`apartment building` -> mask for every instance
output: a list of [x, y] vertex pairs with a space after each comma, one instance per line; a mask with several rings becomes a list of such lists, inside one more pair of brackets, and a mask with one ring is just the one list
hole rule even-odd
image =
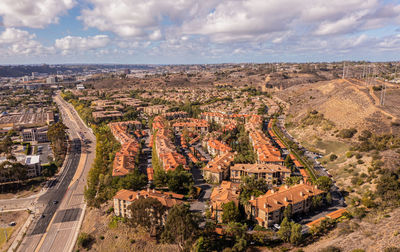
[[167, 124], [163, 117], [159, 116], [154, 118], [152, 126], [154, 132], [151, 139], [151, 142], [154, 142], [154, 147], [156, 151], [158, 159], [162, 166], [165, 171], [174, 170], [181, 164], [184, 169], [188, 169], [187, 165], [186, 160], [183, 155], [179, 154], [176, 150], [176, 146], [171, 141], [172, 132], [168, 129]]
[[155, 115], [165, 113], [168, 109], [168, 107], [163, 105], [155, 105], [151, 106], [143, 107], [143, 110], [146, 114], [151, 115]]
[[110, 119], [117, 119], [122, 118], [123, 115], [122, 112], [118, 111], [94, 111], [93, 113], [92, 111], [92, 116], [95, 120]]
[[284, 211], [290, 204], [292, 207], [292, 214], [296, 214], [305, 213], [309, 211], [311, 207], [313, 197], [320, 195], [324, 195], [324, 192], [311, 185], [302, 184], [299, 184], [289, 187], [285, 185], [278, 188], [267, 191], [267, 193], [256, 198], [252, 197], [249, 201], [251, 207], [249, 215], [253, 219], [261, 226], [265, 227], [269, 227], [282, 221]]
[[168, 120], [172, 120], [180, 118], [186, 118], [190, 115], [187, 112], [183, 111], [177, 111], [175, 112], [168, 112], [164, 113], [164, 117]]
[[229, 202], [233, 201], [238, 208], [239, 204], [239, 194], [240, 196], [239, 187], [240, 183], [235, 183], [228, 181], [222, 181], [221, 185], [214, 187], [210, 197], [210, 206], [211, 218], [215, 220], [217, 221], [215, 222], [221, 223], [222, 221], [223, 207], [222, 209], [223, 204], [229, 203]]
[[240, 182], [243, 176], [255, 176], [256, 179], [261, 178], [265, 180], [269, 185], [275, 184], [279, 184], [284, 182], [286, 178], [290, 177], [291, 171], [286, 167], [282, 165], [272, 164], [236, 164], [230, 167], [230, 180], [236, 182]]
[[229, 174], [230, 170], [229, 169], [233, 163], [235, 153], [231, 152], [227, 152], [223, 154], [218, 156], [209, 162], [202, 170], [202, 172], [204, 179], [212, 183], [221, 183], [223, 179], [224, 180], [230, 179], [229, 178]]
[[227, 145], [218, 140], [214, 139], [211, 139], [207, 141], [207, 150], [212, 156], [221, 155], [228, 152], [232, 151], [232, 149]]
[[141, 129], [141, 123], [137, 121], [127, 121], [125, 122], [120, 122], [110, 123], [109, 126], [114, 136], [121, 144], [121, 150], [116, 153], [113, 163], [113, 167], [112, 176], [125, 176], [130, 173], [134, 171], [137, 165], [137, 161], [139, 157], [140, 151], [140, 146], [139, 141], [128, 133], [128, 129]]
[[126, 190], [124, 189], [117, 192], [113, 198], [114, 204], [114, 215], [118, 216], [131, 218], [132, 214], [128, 207], [130, 205], [135, 201], [141, 198], [148, 198], [150, 197], [158, 200], [163, 205], [169, 208], [177, 204], [181, 204], [184, 197], [184, 195], [174, 193], [170, 192], [165, 192], [148, 189], [146, 190], [136, 191]]
[[173, 128], [174, 130], [179, 132], [185, 129], [196, 131], [198, 131], [202, 133], [208, 132], [209, 127], [209, 123], [205, 120], [200, 119], [188, 118], [187, 119], [180, 121], [176, 122], [173, 124]]

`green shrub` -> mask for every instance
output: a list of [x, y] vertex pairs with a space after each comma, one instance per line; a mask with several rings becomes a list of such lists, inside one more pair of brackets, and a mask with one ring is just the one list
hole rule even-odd
[[338, 136], [338, 137], [343, 138], [352, 138], [357, 132], [358, 131], [354, 128], [349, 128], [351, 129], [343, 129], [339, 131]]
[[77, 241], [78, 247], [89, 249], [95, 240], [91, 235], [86, 233], [82, 232], [79, 236]]
[[337, 159], [339, 157], [335, 154], [331, 154], [329, 158], [331, 162], [332, 161], [333, 161]]

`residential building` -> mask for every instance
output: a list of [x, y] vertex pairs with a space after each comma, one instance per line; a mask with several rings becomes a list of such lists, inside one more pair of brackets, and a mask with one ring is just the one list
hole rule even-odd
[[231, 152], [227, 152], [223, 154], [218, 156], [209, 162], [202, 170], [203, 178], [208, 181], [212, 183], [221, 183], [223, 179], [224, 180], [230, 179], [229, 178], [229, 169], [233, 163], [235, 153]]
[[[112, 176], [125, 176], [130, 173], [134, 171], [137, 165], [137, 161], [139, 157], [140, 151], [140, 145], [138, 140], [133, 136], [128, 133], [129, 129], [141, 129], [141, 123], [137, 121], [127, 121], [125, 122], [121, 122], [109, 123], [109, 126], [114, 136], [121, 144], [121, 150], [116, 153], [113, 163], [113, 167]], [[140, 134], [135, 134], [140, 137]]]
[[114, 215], [118, 216], [131, 218], [131, 212], [128, 208], [133, 202], [141, 198], [141, 197], [146, 198], [150, 197], [158, 200], [163, 205], [169, 208], [177, 204], [181, 204], [184, 197], [184, 195], [174, 193], [170, 192], [164, 192], [160, 191], [152, 190], [148, 188], [147, 190], [136, 191], [126, 190], [124, 189], [117, 192], [113, 198], [114, 204]]
[[274, 164], [236, 164], [230, 168], [230, 181], [240, 182], [243, 176], [255, 176], [256, 179], [261, 178], [265, 180], [270, 185], [284, 182], [286, 178], [290, 177], [291, 171], [286, 167], [282, 165]]
[[183, 129], [187, 129], [195, 131], [198, 131], [202, 133], [208, 132], [209, 123], [205, 120], [200, 119], [188, 118], [181, 121], [175, 122], [173, 125], [173, 129], [176, 131], [182, 131]]
[[324, 192], [315, 186], [303, 184], [302, 183], [290, 187], [286, 185], [278, 188], [267, 191], [267, 193], [256, 198], [248, 201], [251, 207], [249, 215], [253, 219], [261, 226], [268, 227], [281, 222], [283, 218], [283, 212], [290, 204], [292, 208], [292, 215], [296, 214], [305, 213], [309, 211], [311, 207], [313, 197], [320, 195], [324, 195]]
[[221, 185], [214, 187], [210, 197], [210, 206], [211, 218], [215, 220], [217, 221], [215, 222], [222, 223], [223, 205], [232, 201], [238, 208], [239, 204], [239, 183], [235, 183], [228, 181], [222, 181]]
[[211, 139], [207, 141], [207, 150], [212, 156], [221, 155], [228, 152], [231, 152], [232, 150], [229, 146], [215, 139]]

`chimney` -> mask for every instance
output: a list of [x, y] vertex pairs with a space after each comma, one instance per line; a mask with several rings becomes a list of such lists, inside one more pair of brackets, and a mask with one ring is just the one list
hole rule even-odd
[[301, 190], [300, 195], [302, 198], [304, 195], [304, 194]]
[[136, 196], [137, 199], [141, 198], [140, 197], [140, 193], [138, 192]]
[[267, 203], [264, 203], [264, 208], [267, 209], [268, 207]]
[[304, 180], [302, 178], [300, 181], [300, 184], [304, 184]]
[[275, 192], [274, 188], [273, 188], [270, 190], [273, 195]]
[[286, 197], [284, 197], [284, 201], [287, 202], [288, 202], [288, 198]]
[[153, 189], [152, 192], [155, 193], [155, 189]]
[[289, 188], [287, 184], [285, 184], [285, 189], [288, 189]]
[[150, 188], [148, 186], [147, 191], [148, 192], [150, 192]]
[[251, 195], [251, 200], [254, 200], [254, 195]]

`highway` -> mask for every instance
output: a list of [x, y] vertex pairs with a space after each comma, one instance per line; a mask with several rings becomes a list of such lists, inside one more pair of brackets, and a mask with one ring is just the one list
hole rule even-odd
[[71, 148], [66, 160], [64, 169], [58, 176], [57, 181], [51, 185], [47, 191], [37, 200], [36, 205], [38, 213], [28, 230], [21, 244], [17, 251], [72, 251], [77, 238], [86, 207], [83, 194], [87, 176], [95, 157], [95, 149], [96, 141], [95, 137], [89, 128], [87, 128], [71, 105], [66, 103], [58, 94], [54, 99], [58, 106], [63, 119], [64, 124], [68, 127], [68, 134], [71, 140]]

